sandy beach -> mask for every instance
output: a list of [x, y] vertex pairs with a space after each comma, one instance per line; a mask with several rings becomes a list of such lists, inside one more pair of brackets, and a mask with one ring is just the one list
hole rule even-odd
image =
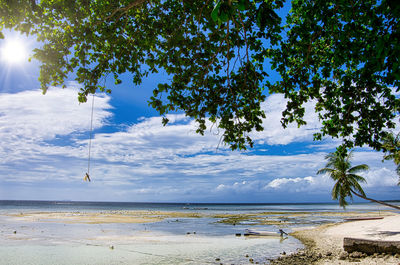
[[306, 248], [294, 254], [286, 256], [282, 254], [282, 257], [272, 262], [272, 264], [316, 264], [320, 265], [325, 264], [340, 264], [344, 265], [349, 264], [363, 264], [367, 265], [386, 264], [400, 264], [400, 254], [390, 255], [392, 254], [381, 254], [377, 253], [372, 255], [368, 255], [360, 253], [356, 253], [350, 254], [344, 251], [343, 246], [343, 241], [344, 237], [349, 237], [354, 238], [387, 241], [400, 241], [400, 214], [386, 214], [383, 219], [375, 220], [368, 220], [352, 221], [335, 224], [328, 224], [317, 227], [307, 228], [303, 228], [290, 234], [302, 241]]
[[[356, 210], [333, 210], [332, 206], [322, 206], [318, 212], [313, 204], [313, 210], [306, 211], [303, 205], [298, 211], [291, 206], [279, 211], [255, 211], [199, 210], [177, 209], [173, 211], [155, 210], [71, 210], [67, 208], [58, 211], [50, 210], [43, 211], [22, 209], [3, 212], [0, 216], [0, 254], [6, 264], [80, 264], [157, 264], [291, 264], [400, 264], [400, 255], [378, 255], [366, 257], [362, 255], [349, 257], [344, 255], [343, 246], [343, 237], [349, 237], [395, 241], [400, 241], [400, 214], [383, 209], [362, 205]], [[248, 237], [235, 235], [248, 229], [271, 231], [279, 229], [291, 232], [289, 237]], [[349, 218], [368, 218], [377, 216], [384, 219], [375, 220], [344, 222]], [[67, 252], [69, 259], [65, 259]]]

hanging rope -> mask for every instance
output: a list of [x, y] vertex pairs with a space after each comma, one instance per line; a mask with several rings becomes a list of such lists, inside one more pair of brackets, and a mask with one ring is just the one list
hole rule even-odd
[[90, 169], [91, 155], [91, 148], [92, 136], [93, 122], [94, 104], [94, 99], [95, 97], [93, 93], [92, 101], [91, 114], [90, 131], [89, 145], [88, 152], [88, 164], [87, 173], [85, 175], [84, 180], [89, 182], [91, 181], [89, 173], [90, 173]]

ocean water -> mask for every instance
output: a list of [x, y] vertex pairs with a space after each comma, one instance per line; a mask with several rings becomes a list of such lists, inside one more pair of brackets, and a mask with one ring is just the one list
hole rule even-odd
[[[368, 203], [350, 205], [345, 211], [336, 204], [193, 204], [171, 203], [135, 203], [101, 202], [37, 201], [0, 201], [0, 264], [162, 264], [251, 264], [250, 259], [265, 265], [270, 259], [278, 257], [282, 252], [291, 253], [302, 247], [302, 243], [290, 236], [280, 237], [252, 237], [236, 236], [237, 232], [243, 234], [246, 229], [277, 231], [282, 228], [286, 233], [299, 226], [314, 226], [325, 223], [342, 221], [346, 213], [374, 212], [378, 215], [390, 209], [379, 205]], [[131, 211], [158, 211], [176, 213], [198, 213], [201, 217], [197, 218], [181, 217], [173, 217], [150, 223], [78, 223], [53, 220], [15, 218], [14, 214], [45, 213], [117, 213]], [[234, 226], [232, 222], [222, 223], [223, 215], [245, 215], [251, 214], [275, 222], [265, 223], [258, 223], [251, 218], [238, 221]]]

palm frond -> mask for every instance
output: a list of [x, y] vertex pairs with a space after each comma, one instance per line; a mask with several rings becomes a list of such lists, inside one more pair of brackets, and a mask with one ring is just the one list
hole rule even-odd
[[336, 182], [332, 190], [332, 199], [337, 200], [339, 196], [340, 192], [340, 184], [337, 182]]
[[369, 170], [369, 166], [365, 164], [360, 164], [362, 165], [359, 165], [352, 167], [349, 169], [348, 170], [349, 173], [355, 173], [363, 171], [365, 171]]
[[395, 156], [393, 153], [391, 153], [383, 156], [383, 160], [393, 160]]
[[367, 183], [365, 182], [367, 182], [365, 178], [359, 175], [353, 174], [348, 174], [348, 179], [352, 181], [359, 182]]
[[353, 180], [352, 182], [352, 186], [354, 190], [361, 194], [361, 195], [365, 197], [366, 196], [364, 191], [363, 190], [361, 186], [358, 182]]
[[330, 174], [334, 173], [335, 170], [331, 168], [326, 168], [328, 167], [324, 168], [323, 168], [317, 171], [317, 174]]
[[[357, 165], [353, 167], [351, 165], [351, 160], [353, 157], [353, 151], [350, 151], [347, 155], [343, 155], [343, 152], [336, 152], [330, 153], [325, 157], [327, 161], [325, 167], [317, 171], [317, 174], [328, 174], [335, 183], [331, 192], [332, 199], [339, 201], [339, 205], [344, 208], [348, 205], [347, 199], [353, 200], [353, 196], [352, 191], [355, 190], [364, 196], [366, 196], [359, 182], [365, 183], [366, 182], [365, 178], [355, 173], [365, 171], [369, 169], [368, 165], [365, 164]], [[399, 177], [400, 175], [400, 165], [399, 167]]]
[[352, 161], [353, 155], [353, 150], [351, 150], [348, 154], [346, 158], [345, 157], [345, 162], [348, 163], [350, 163], [351, 159]]
[[394, 154], [394, 159], [393, 159], [395, 164], [398, 165], [400, 164], [400, 151], [396, 150], [396, 152]]

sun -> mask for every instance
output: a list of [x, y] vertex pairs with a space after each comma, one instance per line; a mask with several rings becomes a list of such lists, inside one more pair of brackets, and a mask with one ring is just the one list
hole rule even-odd
[[10, 65], [15, 64], [20, 64], [24, 62], [28, 59], [27, 49], [23, 41], [19, 39], [15, 38], [16, 39], [7, 39], [4, 41], [0, 47], [0, 60]]

